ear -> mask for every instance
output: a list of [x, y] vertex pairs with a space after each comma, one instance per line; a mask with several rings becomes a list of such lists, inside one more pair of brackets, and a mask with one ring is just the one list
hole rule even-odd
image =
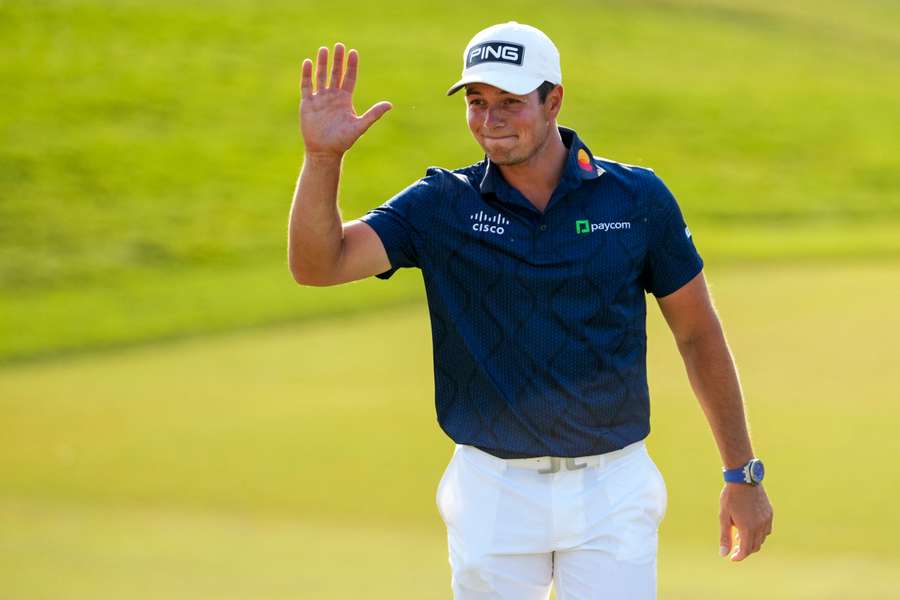
[[549, 92], [545, 102], [545, 110], [546, 108], [548, 118], [555, 119], [559, 113], [561, 109], [564, 91], [562, 85], [559, 84]]

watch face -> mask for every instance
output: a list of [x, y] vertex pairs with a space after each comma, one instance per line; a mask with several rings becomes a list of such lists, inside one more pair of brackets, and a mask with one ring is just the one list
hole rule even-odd
[[756, 460], [751, 467], [751, 477], [754, 481], [758, 482], [763, 480], [764, 474], [764, 467], [762, 461]]

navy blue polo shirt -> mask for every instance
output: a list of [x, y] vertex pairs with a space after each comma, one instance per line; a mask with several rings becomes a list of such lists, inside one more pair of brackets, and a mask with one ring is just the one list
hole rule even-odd
[[400, 267], [418, 267], [422, 271], [432, 328], [436, 412], [440, 426], [455, 443], [473, 445], [506, 458], [537, 456], [581, 456], [609, 452], [645, 438], [649, 433], [649, 395], [646, 373], [646, 291], [661, 298], [677, 290], [700, 272], [703, 264], [674, 197], [653, 170], [595, 157], [572, 129], [558, 127], [569, 153], [563, 174], [543, 213], [507, 182], [489, 159], [455, 170], [429, 167], [425, 176], [359, 219], [371, 226], [382, 240], [392, 268], [376, 276], [387, 280]]

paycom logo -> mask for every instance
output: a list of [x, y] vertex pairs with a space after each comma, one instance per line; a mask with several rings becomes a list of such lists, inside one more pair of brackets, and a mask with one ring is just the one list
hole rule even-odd
[[626, 230], [631, 228], [631, 222], [618, 222], [592, 223], [588, 220], [578, 220], [575, 222], [576, 226], [576, 234], [591, 233], [597, 231], [601, 231], [606, 232], [614, 230]]

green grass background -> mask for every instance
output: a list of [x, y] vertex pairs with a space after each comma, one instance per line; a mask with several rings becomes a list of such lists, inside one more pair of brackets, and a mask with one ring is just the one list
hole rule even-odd
[[[0, 598], [450, 598], [445, 536], [434, 503], [436, 486], [453, 446], [435, 424], [427, 310], [422, 303], [377, 313], [133, 349], [118, 354], [74, 357], [0, 371], [0, 414], [4, 415], [0, 466]], [[650, 451], [666, 478], [670, 504], [661, 531], [660, 598], [758, 598], [757, 582], [767, 580], [766, 599], [883, 599], [900, 597], [900, 556], [892, 533], [900, 530], [895, 503], [900, 474], [889, 465], [900, 449], [895, 433], [898, 411], [889, 394], [896, 383], [895, 349], [878, 341], [900, 336], [900, 317], [885, 318], [884, 280], [900, 278], [900, 265], [847, 266], [782, 264], [710, 270], [713, 292], [741, 371], [755, 446], [770, 468], [766, 486], [775, 510], [774, 530], [761, 552], [738, 564], [718, 557], [719, 458], [702, 412], [691, 393], [672, 339], [657, 311], [651, 311], [648, 361], [653, 399]], [[885, 351], [871, 355], [859, 349], [874, 347]], [[820, 290], [813, 303], [809, 289], [815, 284]]]
[[340, 199], [345, 219], [355, 218], [423, 175], [428, 165], [459, 166], [481, 159], [480, 150], [465, 127], [463, 101], [443, 93], [459, 74], [461, 49], [472, 34], [487, 24], [510, 19], [540, 24], [561, 48], [566, 96], [560, 123], [575, 127], [596, 154], [654, 167], [676, 193], [706, 258], [715, 261], [900, 257], [900, 118], [895, 103], [900, 94], [900, 6], [893, 2], [793, 2], [770, 6], [738, 0], [653, 0], [562, 3], [349, 3], [224, 1], [160, 2], [65, 0], [46, 2], [0, 1], [0, 105], [0, 361], [290, 320], [344, 310], [372, 294], [385, 302], [422, 297], [418, 282], [388, 291], [350, 286], [318, 294], [297, 290], [286, 274], [287, 211], [303, 155], [297, 121], [299, 64], [320, 45], [341, 41], [359, 50], [361, 59], [356, 105], [360, 111], [384, 98], [396, 106], [347, 155]]
[[459, 166], [482, 158], [465, 125], [462, 101], [442, 94], [458, 74], [461, 49], [472, 34], [491, 23], [512, 19], [538, 25], [555, 40], [562, 53], [565, 97], [561, 123], [576, 128], [597, 155], [654, 167], [676, 193], [707, 264], [713, 291], [741, 371], [755, 447], [770, 468], [766, 486], [775, 507], [775, 531], [761, 552], [738, 566], [717, 557], [718, 454], [666, 328], [651, 305], [649, 363], [653, 397], [652, 454], [666, 477], [671, 501], [661, 533], [660, 598], [900, 599], [897, 498], [897, 341], [900, 337], [900, 111], [900, 5], [890, 1], [755, 3], [744, 0], [651, 0], [566, 3], [256, 3], [245, 0], [174, 2], [0, 1], [0, 509], [0, 600], [127, 598], [450, 598], [444, 531], [434, 506], [434, 489], [453, 446], [435, 424], [430, 335], [418, 272], [326, 289], [297, 287], [286, 266], [286, 217], [303, 154], [297, 126], [298, 65], [321, 45], [342, 41], [361, 52], [357, 110], [387, 98], [395, 106], [345, 158], [340, 202], [345, 220], [359, 216], [423, 174], [428, 165]]

